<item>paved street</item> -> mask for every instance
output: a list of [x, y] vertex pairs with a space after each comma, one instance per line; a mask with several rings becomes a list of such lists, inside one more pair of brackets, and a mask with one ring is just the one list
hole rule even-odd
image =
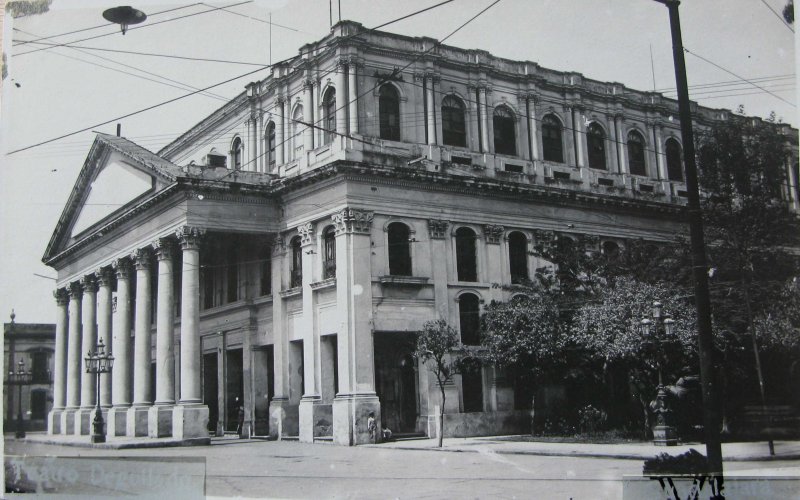
[[[5, 455], [56, 455], [64, 457], [206, 457], [206, 494], [213, 497], [348, 498], [490, 498], [552, 498], [575, 499], [622, 498], [622, 476], [641, 473], [642, 460], [606, 458], [586, 458], [498, 453], [489, 446], [477, 446], [468, 451], [413, 450], [388, 447], [343, 447], [328, 445], [311, 445], [295, 442], [243, 441], [227, 438], [214, 440], [206, 447], [116, 450], [103, 450], [18, 442], [12, 439], [6, 439]], [[779, 460], [775, 461], [744, 461], [725, 463], [730, 475], [800, 475], [800, 460]], [[74, 493], [101, 494], [88, 489]]]

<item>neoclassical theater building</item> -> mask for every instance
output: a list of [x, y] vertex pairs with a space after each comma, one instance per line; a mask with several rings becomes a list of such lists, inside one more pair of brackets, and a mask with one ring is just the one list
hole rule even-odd
[[[434, 376], [412, 356], [415, 334], [427, 320], [444, 318], [459, 331], [463, 344], [478, 344], [479, 315], [484, 304], [509, 297], [501, 286], [529, 277], [540, 264], [530, 251], [540, 238], [589, 236], [599, 251], [615, 251], [631, 239], [670, 240], [681, 230], [686, 199], [677, 103], [660, 95], [488, 54], [442, 45], [435, 40], [367, 30], [355, 22], [342, 21], [322, 40], [301, 47], [297, 57], [273, 66], [269, 77], [246, 85], [246, 90], [155, 154], [122, 137], [97, 134], [46, 251], [43, 261], [58, 271], [54, 404], [48, 424], [52, 434], [89, 434], [96, 380], [83, 370], [83, 357], [101, 338], [116, 358], [112, 374], [101, 378], [100, 397], [109, 435], [194, 439], [236, 429], [239, 406], [244, 408], [243, 434], [354, 445], [368, 441], [368, 413], [394, 432], [436, 435], [435, 415], [441, 401]], [[447, 388], [445, 436], [509, 433], [530, 430], [530, 388], [521, 387], [490, 365], [476, 373], [457, 377]], [[692, 106], [697, 128], [730, 118], [731, 111]], [[787, 166], [786, 202], [798, 209], [797, 161]], [[787, 125], [774, 125], [797, 153], [797, 130]]]

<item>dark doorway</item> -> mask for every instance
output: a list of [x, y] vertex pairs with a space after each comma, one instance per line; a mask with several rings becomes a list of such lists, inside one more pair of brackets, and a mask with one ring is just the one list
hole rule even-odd
[[46, 405], [47, 391], [42, 389], [36, 389], [31, 392], [31, 420], [42, 420], [46, 418], [47, 410]]
[[462, 374], [462, 384], [463, 410], [465, 413], [474, 412], [483, 412], [483, 398], [482, 373], [480, 369], [467, 371]]
[[238, 414], [239, 406], [244, 406], [243, 395], [243, 349], [233, 349], [226, 351], [226, 390], [227, 418], [225, 424], [226, 431], [236, 431], [238, 423]]
[[375, 334], [375, 359], [376, 387], [381, 406], [381, 421], [383, 427], [391, 429], [395, 433], [415, 432], [418, 412], [417, 366], [412, 354], [414, 347], [414, 335], [403, 333]]
[[269, 434], [269, 405], [274, 395], [274, 351], [273, 346], [266, 346], [265, 348], [255, 349], [253, 353], [253, 391], [254, 395], [253, 408], [253, 431], [256, 436], [265, 436]]
[[208, 428], [210, 432], [215, 432], [219, 418], [218, 397], [218, 361], [216, 352], [203, 355], [203, 400], [209, 409], [209, 415]]

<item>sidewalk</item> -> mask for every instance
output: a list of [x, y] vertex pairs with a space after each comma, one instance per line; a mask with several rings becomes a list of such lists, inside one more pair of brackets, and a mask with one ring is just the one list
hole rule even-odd
[[[693, 448], [705, 455], [705, 445], [701, 443], [684, 444], [676, 446], [656, 446], [650, 443], [591, 444], [587, 443], [560, 443], [513, 440], [514, 436], [500, 436], [496, 437], [444, 438], [442, 449], [438, 448], [436, 439], [424, 439], [392, 442], [364, 446], [408, 450], [424, 450], [454, 452], [468, 452], [525, 455], [604, 458], [639, 460], [652, 458], [661, 453], [676, 455], [686, 452]], [[770, 457], [767, 442], [724, 443], [722, 447], [723, 459], [729, 461], [800, 460], [800, 441], [775, 441], [775, 455]], [[522, 439], [527, 436], [516, 436]]]
[[[92, 444], [88, 435], [49, 435], [43, 432], [30, 432], [20, 441], [33, 443], [101, 449], [159, 448], [185, 446], [202, 446], [210, 444], [210, 438], [186, 439], [182, 440], [169, 437], [161, 438], [139, 438], [107, 436], [105, 443]], [[6, 440], [14, 436], [5, 435]]]

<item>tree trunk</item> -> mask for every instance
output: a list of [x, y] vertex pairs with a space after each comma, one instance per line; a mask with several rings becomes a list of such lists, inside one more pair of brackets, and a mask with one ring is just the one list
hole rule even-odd
[[650, 423], [648, 407], [648, 403], [645, 399], [641, 393], [638, 398], [643, 410], [644, 422], [644, 430], [643, 437], [646, 441], [649, 438], [651, 430], [650, 427]]
[[440, 388], [442, 399], [439, 416], [439, 424], [438, 443], [438, 447], [442, 448], [443, 444], [444, 424], [445, 402], [445, 393], [444, 384], [440, 383]]

